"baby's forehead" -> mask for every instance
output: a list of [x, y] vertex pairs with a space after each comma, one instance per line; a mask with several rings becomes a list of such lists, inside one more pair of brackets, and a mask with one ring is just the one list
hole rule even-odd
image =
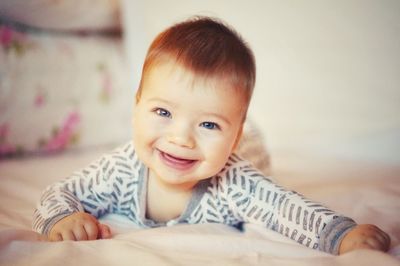
[[220, 89], [224, 89], [231, 90], [236, 92], [240, 91], [245, 92], [245, 88], [239, 88], [235, 85], [236, 77], [233, 76], [226, 72], [215, 72], [211, 73], [207, 72], [197, 71], [189, 67], [175, 61], [171, 60], [172, 61], [162, 61], [155, 64], [147, 71], [146, 75], [146, 79], [159, 78], [160, 72], [164, 74], [166, 78], [174, 77], [181, 81], [185, 82], [189, 84], [188, 88], [200, 87], [207, 88]]

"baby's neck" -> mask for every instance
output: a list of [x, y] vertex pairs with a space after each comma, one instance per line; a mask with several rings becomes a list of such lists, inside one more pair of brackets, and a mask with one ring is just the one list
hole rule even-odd
[[165, 222], [178, 217], [182, 214], [188, 204], [190, 200], [192, 195], [192, 191], [195, 184], [193, 184], [190, 186], [178, 186], [166, 184], [158, 178], [150, 173], [149, 172], [147, 187], [146, 213], [146, 217], [158, 222]]

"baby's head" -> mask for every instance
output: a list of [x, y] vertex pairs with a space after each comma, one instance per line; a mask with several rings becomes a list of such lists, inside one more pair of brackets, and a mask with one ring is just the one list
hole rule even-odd
[[196, 18], [179, 23], [167, 29], [159, 34], [152, 43], [148, 51], [143, 67], [141, 82], [135, 99], [139, 102], [142, 91], [145, 87], [145, 81], [152, 69], [163, 63], [173, 63], [182, 67], [193, 74], [194, 82], [202, 80], [220, 83], [224, 89], [228, 88], [234, 90], [240, 94], [243, 100], [243, 107], [245, 107], [245, 115], [252, 95], [256, 77], [256, 69], [254, 57], [252, 51], [243, 40], [235, 31], [218, 20], [206, 17], [196, 17]]
[[137, 94], [134, 115], [134, 134], [133, 138], [138, 156], [150, 168], [150, 173], [160, 178], [166, 183], [190, 188], [198, 181], [215, 175], [222, 169], [240, 138], [243, 124], [255, 82], [255, 64], [253, 54], [241, 38], [231, 29], [220, 22], [209, 18], [196, 18], [172, 26], [157, 36], [150, 47], [145, 60], [140, 86]]

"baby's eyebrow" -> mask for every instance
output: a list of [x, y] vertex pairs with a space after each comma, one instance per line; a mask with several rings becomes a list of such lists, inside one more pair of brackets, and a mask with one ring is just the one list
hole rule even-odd
[[153, 102], [161, 102], [169, 105], [173, 105], [173, 103], [165, 99], [158, 97], [154, 97], [149, 99], [146, 101]]
[[224, 122], [229, 125], [231, 125], [231, 122], [226, 118], [224, 116], [217, 113], [209, 112], [205, 113], [202, 115], [208, 116], [212, 116], [216, 117]]
[[163, 98], [155, 96], [155, 97], [150, 98], [145, 101], [152, 103], [150, 104], [162, 104], [167, 106], [164, 106], [170, 108], [174, 108], [176, 107], [176, 103], [172, 102], [174, 101], [169, 101]]

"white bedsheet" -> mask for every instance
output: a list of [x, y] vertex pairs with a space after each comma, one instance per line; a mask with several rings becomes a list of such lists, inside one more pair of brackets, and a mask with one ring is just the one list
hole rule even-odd
[[114, 215], [110, 215], [101, 219], [112, 227], [113, 238], [109, 240], [52, 243], [39, 240], [40, 236], [30, 230], [32, 212], [41, 192], [48, 184], [66, 176], [74, 170], [84, 166], [103, 152], [101, 149], [90, 151], [73, 151], [54, 156], [4, 160], [0, 162], [0, 265], [388, 265], [400, 265], [400, 168], [365, 163], [345, 162], [302, 156], [287, 156], [275, 153], [273, 163], [273, 172], [276, 180], [288, 187], [296, 190], [315, 200], [319, 201], [338, 211], [350, 216], [360, 223], [375, 223], [390, 234], [393, 243], [389, 254], [375, 251], [361, 250], [349, 253], [342, 256], [334, 256], [306, 248], [274, 232], [252, 225], [246, 225], [243, 232], [218, 224], [200, 225], [183, 225], [145, 230], [134, 228], [127, 219]]

